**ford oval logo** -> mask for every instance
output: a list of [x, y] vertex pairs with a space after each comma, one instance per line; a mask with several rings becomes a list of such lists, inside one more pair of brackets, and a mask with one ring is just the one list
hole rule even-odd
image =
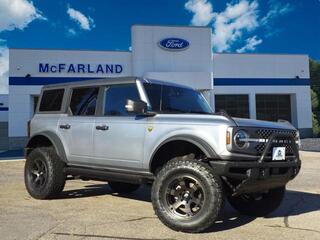
[[164, 39], [159, 42], [159, 46], [164, 49], [167, 50], [171, 50], [175, 51], [184, 50], [188, 48], [189, 46], [189, 42], [186, 40], [178, 38], [168, 38]]

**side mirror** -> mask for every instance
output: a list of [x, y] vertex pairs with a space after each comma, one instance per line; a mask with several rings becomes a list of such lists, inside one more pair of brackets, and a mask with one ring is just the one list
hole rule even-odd
[[138, 100], [140, 101], [135, 101], [128, 99], [126, 104], [125, 107], [127, 111], [128, 112], [130, 113], [143, 114], [147, 113], [147, 103], [143, 102], [145, 101]]

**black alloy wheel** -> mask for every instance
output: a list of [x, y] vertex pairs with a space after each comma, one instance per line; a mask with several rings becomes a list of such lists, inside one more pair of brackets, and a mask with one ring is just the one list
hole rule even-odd
[[197, 179], [194, 176], [183, 174], [179, 176], [175, 176], [168, 180], [166, 185], [162, 186], [167, 190], [162, 192], [165, 196], [161, 197], [166, 200], [165, 202], [166, 208], [170, 210], [171, 214], [177, 217], [185, 218], [189, 218], [194, 216], [199, 213], [203, 206], [204, 196], [204, 192], [202, 183]]
[[36, 158], [33, 163], [30, 167], [31, 168], [27, 171], [27, 175], [28, 174], [32, 184], [35, 189], [39, 189], [44, 187], [46, 183], [48, 174], [47, 172], [47, 168], [46, 163], [40, 158]]

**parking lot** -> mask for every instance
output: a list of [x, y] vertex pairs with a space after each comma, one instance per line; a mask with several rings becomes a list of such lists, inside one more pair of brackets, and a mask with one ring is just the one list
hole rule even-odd
[[227, 204], [217, 222], [208, 232], [199, 234], [187, 234], [173, 231], [165, 227], [154, 214], [150, 200], [150, 186], [145, 186], [139, 189], [135, 194], [123, 195], [112, 194], [106, 183], [101, 182], [73, 180], [67, 182], [64, 192], [58, 199], [50, 200], [34, 200], [26, 192], [23, 181], [23, 171], [24, 161], [0, 161], [0, 239], [4, 240], [9, 239], [114, 239], [131, 240], [142, 239], [146, 240], [189, 239], [218, 239], [237, 240], [242, 239], [246, 240], [253, 239], [320, 239], [320, 153], [302, 152], [301, 157], [303, 161], [303, 165], [300, 175], [288, 185], [286, 197], [280, 209], [265, 218], [252, 218], [240, 215]]

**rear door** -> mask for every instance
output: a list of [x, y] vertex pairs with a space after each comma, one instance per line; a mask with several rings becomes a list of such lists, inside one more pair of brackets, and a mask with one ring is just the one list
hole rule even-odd
[[61, 117], [58, 126], [58, 130], [64, 142], [65, 147], [67, 150], [68, 159], [70, 163], [75, 164], [91, 165], [90, 159], [93, 153], [93, 131], [95, 124], [95, 117], [99, 87], [82, 87], [80, 88], [73, 88], [69, 102], [68, 114]]
[[144, 147], [144, 141], [146, 130], [147, 118], [130, 113], [127, 112], [125, 107], [127, 99], [136, 100], [141, 100], [137, 87], [135, 83], [131, 83], [129, 84], [123, 84], [107, 86], [104, 90], [103, 96], [102, 115], [96, 118], [94, 133], [93, 153], [95, 158], [96, 163], [105, 167], [137, 168], [141, 168], [142, 164]]

